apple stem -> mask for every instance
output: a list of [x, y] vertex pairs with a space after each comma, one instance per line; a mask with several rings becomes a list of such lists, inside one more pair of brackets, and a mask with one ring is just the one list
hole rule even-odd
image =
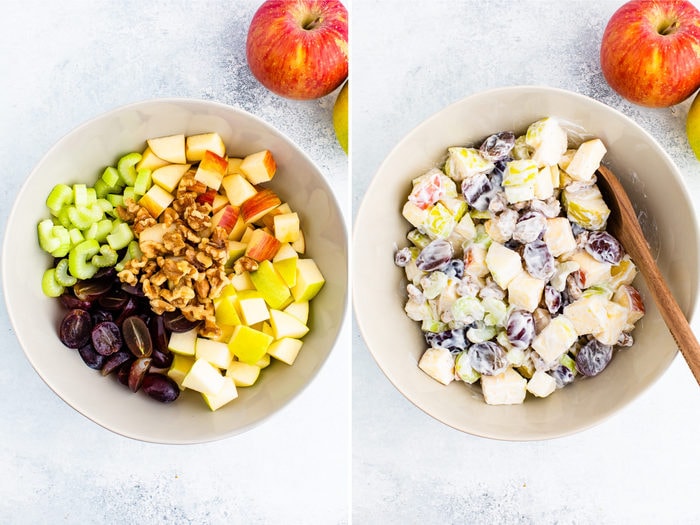
[[320, 23], [322, 19], [322, 17], [321, 16], [317, 16], [312, 19], [308, 20], [305, 20], [303, 24], [302, 25], [303, 29], [308, 30], [312, 30], [316, 28]]
[[658, 31], [660, 35], [666, 36], [675, 33], [679, 25], [677, 20], [671, 20], [673, 21], [668, 21], [659, 27]]

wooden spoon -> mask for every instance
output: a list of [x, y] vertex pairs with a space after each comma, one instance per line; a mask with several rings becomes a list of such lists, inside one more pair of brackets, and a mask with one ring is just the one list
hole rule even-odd
[[607, 231], [619, 240], [642, 274], [662, 316], [684, 358], [689, 366], [696, 380], [700, 385], [700, 346], [684, 315], [669, 289], [652, 255], [637, 218], [636, 213], [622, 185], [615, 175], [603, 165], [598, 170], [598, 185], [611, 212], [607, 222]]

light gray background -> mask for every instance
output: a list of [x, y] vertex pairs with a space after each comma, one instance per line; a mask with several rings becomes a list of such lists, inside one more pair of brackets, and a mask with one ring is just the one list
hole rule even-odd
[[[496, 442], [460, 433], [430, 418], [401, 396], [377, 368], [355, 325], [353, 331], [353, 511], [354, 523], [587, 524], [700, 523], [698, 470], [700, 466], [700, 391], [680, 355], [666, 374], [648, 391], [626, 409], [595, 428], [573, 436], [545, 442], [518, 443]], [[662, 144], [680, 168], [693, 196], [700, 200], [700, 166], [687, 144], [684, 127], [690, 101], [669, 109], [644, 109], [626, 102], [608, 88], [599, 67], [599, 45], [605, 25], [622, 0], [478, 1], [357, 0], [352, 5], [353, 211], [356, 215], [364, 192], [378, 166], [395, 144], [416, 125], [447, 105], [477, 91], [495, 87], [524, 84], [546, 85], [576, 91], [613, 106], [634, 119]]]
[[[146, 444], [118, 436], [85, 419], [52, 393], [27, 362], [10, 326], [3, 302], [0, 313], [0, 524], [170, 523], [183, 524], [347, 523], [349, 507], [349, 386], [350, 324], [349, 319], [334, 352], [309, 387], [280, 413], [244, 435], [209, 444], [177, 447]], [[250, 111], [280, 129], [310, 155], [331, 183], [347, 217], [350, 213], [347, 158], [336, 142], [330, 118], [335, 94], [310, 102], [289, 101], [271, 94], [252, 78], [245, 61], [245, 39], [249, 22], [261, 1], [73, 0], [52, 3], [41, 0], [3, 0], [0, 39], [0, 136], [0, 228], [3, 232], [15, 194], [36, 163], [57, 140], [81, 123], [117, 106], [154, 97], [189, 97], [219, 101]]]

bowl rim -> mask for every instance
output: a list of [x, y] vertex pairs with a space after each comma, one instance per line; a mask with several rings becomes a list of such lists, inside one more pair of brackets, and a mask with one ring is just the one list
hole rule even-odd
[[[408, 130], [385, 155], [364, 191], [362, 199], [355, 215], [352, 240], [352, 254], [353, 260], [358, 257], [355, 247], [360, 241], [357, 225], [363, 215], [368, 194], [374, 192], [381, 183], [378, 176], [386, 167], [395, 155], [418, 130], [449, 113], [456, 107], [478, 98], [505, 95], [509, 93], [524, 93], [529, 91], [570, 98], [594, 106], [603, 111], [610, 112], [645, 136], [671, 169], [672, 176], [676, 181], [687, 202], [689, 211], [692, 217], [696, 237], [700, 237], [700, 226], [698, 220], [698, 213], [689, 198], [688, 186], [681, 172], [669, 154], [653, 136], [636, 122], [619, 110], [584, 94], [561, 88], [536, 84], [521, 84], [491, 88], [474, 92], [452, 102], [431, 114]], [[502, 433], [491, 433], [472, 428], [462, 428], [443, 419], [419, 404], [407, 390], [399, 385], [397, 379], [391, 371], [382, 366], [369, 340], [369, 329], [365, 322], [365, 318], [357, 307], [357, 298], [361, 293], [357, 280], [352, 280], [353, 314], [363, 341], [375, 363], [392, 385], [410, 402], [424, 413], [440, 423], [460, 432], [482, 438], [498, 441], [516, 442], [539, 441], [563, 438], [592, 428], [606, 421], [638, 399], [662, 378], [679, 355], [677, 347], [673, 351], [673, 356], [662, 370], [636, 395], [620, 404], [613, 410], [605, 411], [599, 418], [573, 426], [565, 431], [544, 431], [524, 437]], [[687, 322], [692, 324], [700, 307], [700, 283], [694, 296]], [[698, 243], [696, 255], [700, 255], [700, 243]]]
[[[189, 445], [207, 443], [231, 438], [251, 430], [282, 412], [314, 382], [338, 344], [339, 337], [348, 321], [348, 314], [350, 298], [350, 262], [349, 249], [350, 245], [348, 219], [331, 184], [317, 163], [292, 139], [285, 133], [260, 117], [242, 108], [222, 102], [192, 97], [151, 97], [113, 107], [86, 119], [62, 133], [60, 137], [44, 152], [25, 177], [14, 197], [3, 232], [0, 267], [0, 283], [6, 312], [17, 341], [24, 355], [36, 373], [50, 390], [68, 406], [82, 416], [103, 428], [120, 436], [142, 442], [166, 445]], [[8, 232], [14, 223], [23, 195], [28, 189], [30, 181], [48, 159], [68, 141], [71, 136], [102, 120], [107, 120], [124, 111], [136, 110], [140, 107], [155, 105], [178, 105], [180, 104], [213, 108], [219, 111], [233, 112], [251, 120], [274, 135], [279, 136], [293, 148], [296, 154], [315, 169], [320, 176], [319, 181], [338, 214], [344, 245], [345, 258], [344, 263], [346, 279], [342, 300], [339, 304], [340, 308], [337, 329], [330, 343], [330, 348], [307, 381], [274, 410], [242, 427], [206, 437], [187, 439], [156, 439], [142, 433], [124, 431], [111, 425], [99, 417], [89, 415], [69, 401], [39, 368], [36, 361], [26, 347], [25, 342], [19, 329], [19, 312], [14, 312], [7, 293], [9, 276], [6, 263], [11, 248], [8, 244]]]

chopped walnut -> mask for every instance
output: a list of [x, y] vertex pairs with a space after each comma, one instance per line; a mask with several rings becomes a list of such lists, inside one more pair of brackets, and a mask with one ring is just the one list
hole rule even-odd
[[241, 274], [247, 271], [248, 272], [256, 271], [259, 265], [258, 262], [251, 258], [246, 256], [243, 256], [235, 261], [233, 269], [235, 274]]

